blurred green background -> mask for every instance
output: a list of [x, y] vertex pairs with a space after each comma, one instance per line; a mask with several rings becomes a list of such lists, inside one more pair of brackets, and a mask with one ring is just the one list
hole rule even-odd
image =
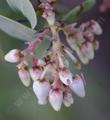
[[[21, 82], [18, 77], [16, 69], [14, 64], [10, 64], [4, 61], [3, 56], [10, 50], [14, 48], [19, 48], [23, 50], [24, 46], [23, 42], [11, 37], [4, 33], [5, 32], [0, 31], [0, 120], [54, 120], [110, 120], [110, 52], [109, 54], [110, 48], [110, 11], [104, 14], [99, 14], [99, 13], [96, 5], [96, 7], [83, 17], [82, 21], [92, 18], [99, 19], [97, 18], [102, 17], [106, 20], [105, 21], [102, 26], [104, 30], [104, 31], [103, 35], [99, 38], [100, 40], [100, 49], [96, 53], [95, 59], [88, 65], [83, 68], [83, 72], [85, 76], [86, 80], [86, 97], [83, 99], [79, 98], [74, 95], [75, 103], [69, 108], [62, 106], [62, 108], [60, 112], [55, 112], [51, 107], [49, 104], [45, 106], [41, 106], [37, 104], [37, 101], [35, 96], [31, 88], [25, 88], [21, 83]], [[12, 11], [7, 5], [5, 0], [0, 0], [0, 14], [8, 17], [15, 20], [20, 20], [18, 19], [23, 17], [23, 16]], [[70, 1], [62, 0], [63, 1], [58, 0], [65, 5], [66, 5], [71, 8], [75, 4], [77, 4], [77, 0]], [[34, 0], [31, 1], [34, 3]]]

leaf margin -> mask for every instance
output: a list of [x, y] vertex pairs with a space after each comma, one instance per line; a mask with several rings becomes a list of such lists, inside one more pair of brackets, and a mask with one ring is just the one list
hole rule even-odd
[[[31, 25], [32, 29], [34, 29], [37, 24], [37, 18], [36, 13], [34, 9], [32, 4], [31, 4], [30, 0], [20, 0], [22, 1], [18, 0], [6, 0], [9, 6], [14, 10], [18, 10], [19, 11], [27, 18]], [[28, 9], [26, 8], [29, 8], [29, 11], [27, 11]], [[31, 11], [31, 15], [30, 13]]]

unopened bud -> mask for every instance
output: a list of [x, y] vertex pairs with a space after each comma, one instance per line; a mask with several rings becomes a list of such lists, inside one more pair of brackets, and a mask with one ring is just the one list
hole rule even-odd
[[70, 107], [74, 102], [74, 100], [70, 91], [68, 90], [64, 91], [64, 92], [63, 96], [64, 94], [63, 99], [63, 103], [66, 107]]
[[49, 101], [51, 105], [55, 111], [59, 111], [61, 109], [61, 105], [63, 100], [63, 93], [61, 89], [51, 89], [49, 93]]
[[42, 105], [47, 103], [47, 97], [50, 89], [50, 85], [48, 81], [44, 80], [40, 81], [34, 81], [33, 86], [33, 90], [35, 94], [38, 99], [38, 103]]
[[63, 71], [63, 68], [59, 70], [59, 77], [62, 82], [66, 85], [68, 85], [72, 83], [72, 73], [67, 69], [65, 67]]
[[4, 58], [6, 61], [11, 63], [15, 63], [20, 61], [22, 56], [20, 52], [21, 51], [17, 49], [13, 49], [11, 50], [6, 54]]
[[83, 97], [81, 98], [85, 97], [85, 91], [84, 84], [82, 78], [78, 75], [77, 74], [73, 80], [72, 84], [69, 86], [74, 93], [80, 97]]
[[29, 74], [28, 70], [24, 69], [20, 69], [18, 72], [19, 78], [20, 76], [21, 82], [22, 82], [24, 86], [29, 87], [29, 86], [31, 82], [30, 78], [30, 74]]

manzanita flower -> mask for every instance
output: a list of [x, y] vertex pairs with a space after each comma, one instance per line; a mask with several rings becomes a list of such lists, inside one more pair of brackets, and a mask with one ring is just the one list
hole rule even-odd
[[59, 111], [61, 108], [61, 107], [63, 100], [63, 92], [60, 88], [56, 88], [56, 89], [51, 88], [51, 90], [49, 92], [49, 101], [51, 105], [55, 111]]
[[38, 99], [38, 103], [42, 105], [47, 103], [47, 99], [50, 88], [50, 85], [48, 81], [44, 80], [37, 80], [33, 82], [33, 90], [35, 94]]
[[43, 15], [42, 16], [46, 19], [50, 26], [51, 24], [53, 26], [55, 22], [55, 13], [53, 11], [53, 7], [49, 4], [53, 1], [50, 0], [46, 2], [44, 0], [39, 7], [43, 9]]
[[[99, 23], [98, 22], [94, 20], [91, 20], [87, 22], [82, 24], [83, 25], [79, 25], [81, 26], [79, 27], [82, 32], [85, 33], [85, 32], [89, 33], [93, 33], [95, 35], [99, 35], [103, 33], [101, 32], [103, 32], [101, 27]], [[93, 36], [92, 35], [92, 37], [93, 37]]]
[[102, 29], [98, 23], [99, 22], [97, 22], [93, 20], [91, 20], [91, 22], [92, 26], [91, 24], [92, 32], [97, 35], [101, 35], [102, 33]]
[[73, 99], [71, 91], [68, 89], [66, 89], [63, 94], [63, 103], [66, 107], [70, 107], [74, 102], [74, 99]]
[[29, 70], [32, 80], [36, 81], [37, 80], [39, 79], [43, 71], [43, 68], [41, 67], [36, 67], [38, 66], [30, 68], [30, 70]]
[[72, 73], [66, 68], [61, 68], [59, 71], [59, 77], [62, 82], [66, 85], [68, 85], [72, 83]]
[[45, 64], [46, 63], [42, 60], [37, 60], [39, 61], [33, 61], [35, 62], [33, 67], [29, 69], [30, 74], [33, 81], [34, 80], [35, 81], [39, 79], [41, 75], [44, 70], [43, 64], [44, 66]]
[[73, 79], [72, 85], [71, 83], [69, 86], [74, 93], [80, 97], [83, 97], [81, 98], [85, 97], [85, 93], [84, 82], [83, 78], [78, 75], [75, 75], [75, 77]]
[[63, 30], [64, 30], [65, 36], [66, 34], [68, 44], [70, 45], [73, 50], [76, 50], [78, 46], [80, 46], [84, 41], [85, 43], [85, 37], [84, 39], [82, 31], [75, 27], [76, 24], [72, 24], [65, 26]]
[[[76, 52], [80, 60], [83, 64], [85, 64], [89, 63], [90, 60], [94, 58], [94, 50], [96, 50], [100, 47], [99, 46], [98, 42], [94, 42], [96, 41], [95, 39], [95, 35], [99, 35], [102, 34], [102, 29], [98, 22], [94, 21], [96, 20], [91, 20], [91, 21], [84, 23], [81, 25], [76, 27], [77, 23], [72, 24], [68, 25], [66, 25], [63, 29], [64, 32], [67, 38], [68, 39], [66, 39], [71, 48]], [[73, 57], [71, 53], [66, 50], [66, 52], [69, 56], [71, 58], [76, 61], [75, 57]], [[78, 63], [77, 61], [76, 63]]]
[[11, 50], [5, 55], [4, 59], [8, 62], [12, 63], [16, 63], [20, 61], [22, 56], [23, 56], [20, 51], [20, 50], [17, 49], [13, 49]]
[[20, 79], [24, 86], [29, 87], [29, 86], [31, 83], [30, 75], [28, 69], [28, 67], [23, 63], [21, 63], [17, 65], [18, 70], [18, 74]]
[[92, 32], [87, 30], [87, 31], [84, 32], [84, 37], [85, 37], [91, 42], [93, 42], [95, 38], [94, 33], [92, 33]]
[[91, 42], [87, 42], [83, 44], [82, 45], [79, 49], [78, 47], [76, 51], [78, 56], [82, 63], [87, 64], [89, 61], [90, 60], [94, 58], [94, 50], [93, 46]]
[[29, 87], [30, 83], [31, 83], [30, 76], [29, 72], [28, 71], [24, 69], [20, 69], [18, 72], [18, 74], [21, 80], [24, 85], [24, 86]]

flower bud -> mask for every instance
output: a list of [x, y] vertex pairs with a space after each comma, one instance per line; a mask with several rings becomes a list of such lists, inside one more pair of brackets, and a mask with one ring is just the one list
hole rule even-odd
[[6, 54], [4, 58], [7, 62], [14, 63], [19, 62], [21, 58], [21, 54], [19, 50], [17, 49], [13, 49], [11, 50]]
[[49, 92], [49, 101], [51, 105], [55, 111], [59, 111], [61, 109], [61, 105], [63, 100], [63, 93], [61, 89], [57, 88], [58, 89], [51, 89]]
[[89, 30], [84, 33], [85, 37], [87, 37], [88, 40], [92, 42], [94, 41], [94, 34], [90, 31]]
[[47, 97], [50, 89], [50, 85], [48, 81], [44, 80], [40, 81], [34, 81], [33, 86], [33, 90], [35, 94], [38, 99], [38, 103], [41, 105], [43, 105], [47, 103]]
[[72, 83], [72, 73], [66, 68], [62, 69], [60, 69], [59, 72], [59, 77], [62, 82], [66, 85], [68, 85]]
[[92, 20], [91, 23], [92, 21], [92, 30], [94, 34], [99, 35], [103, 33], [101, 32], [103, 32], [101, 27], [96, 21]]
[[69, 24], [65, 26], [64, 25], [63, 31], [64, 29], [65, 34], [72, 33], [75, 31], [76, 31], [76, 27], [77, 23], [71, 23], [73, 24]]
[[88, 57], [84, 55], [84, 54], [80, 48], [78, 48], [77, 47], [76, 52], [80, 60], [83, 64], [88, 64], [89, 62], [89, 61]]
[[24, 69], [20, 69], [18, 72], [19, 78], [21, 79], [21, 83], [22, 82], [24, 86], [29, 87], [29, 86], [31, 82], [30, 78], [30, 74], [29, 74], [28, 70]]
[[74, 93], [80, 97], [83, 97], [81, 98], [85, 97], [85, 91], [84, 84], [82, 78], [78, 75], [77, 74], [73, 80], [72, 84], [70, 85], [69, 86]]
[[89, 59], [93, 59], [94, 57], [94, 51], [93, 44], [90, 42], [86, 42], [86, 43], [82, 45], [85, 45], [81, 47], [83, 47], [82, 50], [83, 48], [83, 52], [85, 52], [85, 56], [86, 54]]
[[35, 67], [36, 68], [32, 67], [34, 68], [30, 68], [29, 73], [30, 71], [31, 78], [35, 81], [39, 79], [43, 71], [43, 69]]
[[77, 48], [77, 50], [76, 51], [78, 56], [82, 63], [86, 64], [90, 61], [89, 60], [94, 58], [94, 50], [93, 46], [91, 42], [87, 42], [85, 43], [80, 47], [82, 48]]
[[70, 107], [72, 103], [73, 105], [74, 101], [74, 100], [70, 91], [69, 90], [65, 90], [67, 91], [64, 91], [63, 96], [63, 103], [66, 107]]

